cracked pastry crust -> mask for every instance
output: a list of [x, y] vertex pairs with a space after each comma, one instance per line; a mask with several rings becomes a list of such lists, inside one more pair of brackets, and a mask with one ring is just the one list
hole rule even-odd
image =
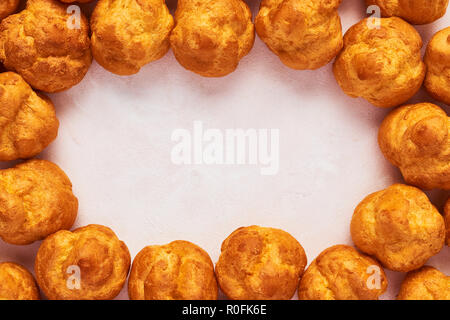
[[59, 126], [54, 107], [50, 99], [44, 95], [35, 93], [29, 85], [25, 82], [21, 76], [12, 72], [0, 73], [0, 161], [7, 161], [21, 159], [30, 158], [38, 154], [44, 149], [56, 138]]
[[450, 197], [446, 202], [444, 210], [444, 214], [446, 226], [446, 242], [447, 246], [450, 246]]
[[92, 53], [97, 62], [109, 71], [119, 75], [129, 75], [137, 73], [141, 67], [164, 56], [169, 49], [169, 36], [174, 24], [173, 19], [166, 5], [164, 0], [100, 0], [97, 4], [91, 18], [92, 40]]
[[20, 1], [18, 0], [2, 0], [0, 3], [0, 20], [1, 20], [5, 18], [16, 11], [18, 8]]
[[284, 300], [291, 299], [297, 288], [301, 276], [307, 263], [307, 259], [304, 250], [298, 241], [285, 231], [277, 229], [254, 226], [237, 228], [223, 243], [219, 260], [216, 265], [216, 274], [220, 288], [230, 299], [237, 300]]
[[98, 225], [89, 225], [72, 231], [62, 230], [47, 237], [42, 243], [38, 251], [35, 263], [35, 271], [38, 284], [48, 298], [54, 300], [107, 300], [112, 299], [118, 295], [126, 281], [131, 261], [128, 249], [124, 242], [120, 241], [112, 230], [104, 226]]
[[435, 255], [442, 249], [445, 239], [445, 230], [444, 219], [422, 191], [414, 187], [401, 184], [395, 184], [385, 189], [374, 193], [366, 197], [356, 208], [351, 223], [351, 235], [356, 247], [365, 253], [374, 256], [387, 268], [394, 271], [407, 272], [419, 268], [425, 264], [429, 258]]
[[448, 4], [448, 0], [432, 0], [434, 1], [426, 0], [366, 0], [366, 5], [376, 5], [380, 7], [382, 16], [385, 17], [397, 16], [407, 21], [412, 24], [428, 24], [442, 17], [446, 12]]
[[264, 41], [271, 51], [275, 53], [286, 66], [299, 70], [320, 68], [330, 62], [342, 49], [343, 41], [341, 24], [337, 9], [342, 0], [263, 0], [255, 22], [255, 27], [259, 37]]
[[170, 44], [176, 58], [183, 67], [205, 77], [221, 77], [233, 72], [237, 67], [240, 60], [250, 52], [254, 42], [254, 26], [251, 20], [251, 11], [245, 2], [241, 0], [179, 0], [175, 15], [176, 25], [170, 37]]
[[31, 273], [24, 267], [18, 264], [10, 262], [0, 263], [0, 300], [40, 300], [39, 290]]
[[72, 192], [72, 185], [68, 177], [57, 165], [45, 160], [30, 160], [10, 169], [0, 170], [0, 238], [11, 244], [25, 245], [44, 238], [50, 234], [62, 229], [69, 229], [73, 224], [77, 215], [78, 201]]
[[218, 294], [218, 288], [214, 272], [214, 266], [209, 256], [203, 249], [192, 243], [185, 241], [175, 241], [165, 245], [160, 246], [158, 245], [148, 246], [141, 250], [135, 258], [133, 264], [128, 284], [128, 292], [131, 300], [217, 300]]
[[55, 0], [28, 0], [26, 9], [17, 14], [12, 15], [3, 20], [0, 25], [0, 60], [7, 69], [19, 73], [33, 88], [47, 92], [56, 92], [68, 89], [81, 81], [87, 72], [92, 60], [90, 46], [88, 21], [81, 13], [80, 28], [69, 29], [68, 23], [73, 17], [65, 11], [68, 6]]
[[[425, 74], [426, 67], [421, 58], [422, 41], [418, 32], [410, 25], [401, 19], [396, 17], [390, 18], [373, 18], [373, 20], [364, 19], [350, 28], [344, 36], [344, 47], [335, 60], [333, 70], [336, 80], [344, 92], [351, 97], [362, 97], [377, 107], [393, 107], [405, 102], [415, 94], [421, 87]], [[372, 27], [373, 23], [379, 23], [379, 28]]]
[[408, 273], [401, 286], [400, 291], [397, 297], [397, 300], [450, 300], [450, 278], [435, 268], [429, 266], [425, 266], [417, 270]]
[[450, 119], [442, 109], [432, 103], [420, 103], [400, 107], [390, 113], [383, 121], [380, 127], [378, 137], [379, 146], [386, 159], [399, 168], [406, 182], [422, 189], [441, 189], [450, 190]]
[[427, 67], [427, 71], [424, 83], [425, 88], [432, 97], [449, 105], [450, 105], [450, 26], [437, 32], [432, 38], [428, 44], [425, 55], [424, 60]]
[[300, 300], [375, 300], [386, 291], [388, 283], [385, 273], [380, 264], [375, 260], [365, 255], [361, 254], [352, 247], [345, 245], [336, 245], [325, 250], [312, 262], [303, 275], [300, 282], [298, 294]]

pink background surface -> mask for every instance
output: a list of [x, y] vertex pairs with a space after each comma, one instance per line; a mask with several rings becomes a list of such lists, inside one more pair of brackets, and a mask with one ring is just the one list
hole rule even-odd
[[[398, 171], [384, 159], [377, 145], [378, 126], [389, 110], [378, 109], [362, 99], [352, 99], [343, 93], [333, 77], [330, 64], [316, 71], [296, 71], [288, 68], [257, 38], [253, 49], [232, 75], [218, 79], [203, 78], [181, 68], [171, 51], [162, 59], [143, 68], [139, 74], [129, 77], [120, 77], [107, 72], [94, 62], [86, 77], [81, 84], [65, 92], [51, 95], [61, 124], [58, 139], [39, 156], [57, 163], [70, 177], [80, 204], [76, 227], [94, 223], [110, 226], [129, 247], [132, 258], [146, 245], [167, 243], [177, 239], [189, 240], [204, 248], [216, 263], [220, 252], [221, 242], [236, 228], [255, 224], [280, 228], [292, 234], [304, 247], [310, 263], [323, 249], [336, 244], [352, 244], [349, 232], [350, 220], [355, 206], [367, 195], [402, 180]], [[179, 128], [191, 130], [195, 120], [201, 120], [206, 128], [227, 129], [231, 128], [280, 129], [280, 169], [276, 176], [262, 176], [257, 166], [210, 166], [204, 165], [178, 166], [171, 163], [172, 131]], [[15, 246], [0, 242], [0, 261], [15, 261], [32, 269], [39, 243], [27, 246]], [[343, 0], [340, 10], [344, 31], [364, 17], [365, 7], [362, 0]], [[434, 24], [417, 27], [426, 45], [434, 33], [450, 24], [450, 12]], [[440, 254], [430, 259], [429, 264], [450, 275], [450, 249], [446, 246]], [[404, 274], [388, 271], [389, 288], [383, 299], [395, 298]], [[428, 193], [439, 210], [450, 192], [434, 191]], [[411, 102], [434, 101], [422, 89]], [[259, 5], [258, 0], [247, 0], [255, 15]], [[128, 298], [125, 287], [118, 298]], [[176, 5], [176, 0], [168, 3], [172, 11]], [[450, 114], [447, 106], [439, 104]]]

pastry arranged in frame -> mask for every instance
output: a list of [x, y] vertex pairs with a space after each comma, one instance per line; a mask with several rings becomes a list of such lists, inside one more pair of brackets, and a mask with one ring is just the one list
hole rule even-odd
[[38, 251], [35, 263], [35, 269], [36, 279], [40, 287], [48, 298], [52, 300], [109, 300], [117, 296], [123, 287], [127, 278], [131, 258], [127, 247], [124, 242], [120, 241], [116, 235], [110, 228], [99, 225], [90, 225], [70, 231], [64, 230], [52, 234], [43, 241]]
[[406, 105], [394, 110], [383, 120], [378, 133], [378, 140], [381, 151], [387, 160], [399, 168], [406, 182], [422, 189], [439, 189], [450, 190], [450, 119], [440, 107], [430, 103], [420, 103], [411, 105]]
[[40, 300], [39, 290], [32, 274], [25, 268], [17, 263], [7, 262], [2, 262], [0, 265], [0, 300]]
[[298, 295], [300, 300], [375, 300], [386, 291], [388, 285], [388, 281], [382, 267], [375, 259], [360, 253], [351, 246], [343, 245], [335, 245], [323, 251], [310, 265], [304, 273], [299, 284]]
[[179, 0], [175, 16], [176, 25], [170, 36], [170, 44], [176, 58], [183, 67], [205, 77], [221, 77], [233, 72], [237, 67], [240, 60], [250, 52], [254, 42], [254, 26], [252, 22], [250, 9], [243, 0]]
[[400, 291], [397, 297], [398, 300], [450, 300], [450, 276], [447, 276], [435, 268], [429, 266], [425, 266], [417, 270], [408, 273], [403, 281], [401, 285]]
[[344, 47], [335, 60], [333, 67], [334, 76], [344, 92], [351, 97], [361, 97], [378, 107], [392, 107], [400, 105], [412, 97], [421, 87], [425, 74], [426, 67], [421, 58], [422, 39], [414, 27], [396, 16], [391, 18], [366, 18], [351, 27], [344, 35]]
[[216, 274], [219, 285], [222, 290], [230, 299], [237, 300], [287, 300], [292, 298], [298, 286], [299, 281], [307, 263], [307, 258], [303, 248], [297, 240], [288, 233], [279, 229], [255, 226], [242, 227], [234, 231], [222, 244], [220, 257], [216, 265]]
[[80, 12], [71, 14], [67, 12], [68, 5], [55, 0], [28, 0], [26, 8], [22, 11], [6, 18], [0, 24], [0, 60], [7, 69], [16, 72], [22, 76], [29, 85], [36, 89], [50, 93], [62, 91], [71, 88], [82, 80], [90, 67], [92, 59], [90, 45], [88, 19]]
[[156, 245], [148, 246], [141, 250], [135, 258], [133, 264], [128, 283], [128, 293], [131, 300], [216, 300], [218, 296], [218, 288], [214, 272], [214, 266], [208, 254], [202, 249], [191, 242], [178, 240], [165, 245]]
[[0, 73], [0, 161], [6, 161], [30, 158], [38, 154], [50, 144], [57, 136], [59, 126], [59, 122], [56, 117], [54, 105], [49, 98], [42, 94], [34, 92], [30, 86], [26, 83], [20, 75], [12, 72]]
[[339, 52], [343, 45], [342, 28], [337, 9], [342, 0], [263, 0], [258, 14], [255, 21], [255, 26], [257, 34], [265, 43], [271, 51], [275, 53], [286, 66], [299, 70], [320, 68], [330, 62]]
[[412, 24], [428, 24], [442, 17], [446, 12], [448, 4], [448, 0], [371, 0], [366, 0], [367, 6], [374, 5], [380, 7], [380, 13], [385, 17], [390, 17], [394, 16], [402, 18]]
[[427, 67], [427, 71], [424, 83], [425, 88], [432, 97], [449, 105], [450, 105], [450, 26], [437, 32], [432, 38], [428, 44], [424, 58], [424, 61]]
[[370, 194], [356, 207], [351, 222], [351, 235], [356, 247], [366, 254], [376, 257], [384, 267], [394, 271], [407, 272], [420, 268], [426, 263], [428, 259], [440, 252], [444, 245], [445, 237], [445, 226], [443, 217], [431, 203], [424, 192], [414, 187], [401, 184], [394, 184], [386, 189]]
[[43, 160], [29, 160], [12, 168], [0, 170], [0, 238], [11, 244], [24, 245], [43, 239], [49, 235], [62, 229], [70, 229], [76, 219], [78, 208], [78, 201], [72, 191], [72, 185], [66, 174], [54, 163]]
[[169, 36], [174, 24], [173, 19], [164, 1], [165, 0], [100, 0], [97, 4], [90, 21], [92, 32], [92, 52], [95, 60], [107, 70], [119, 75], [131, 75], [137, 73], [143, 66], [164, 56], [169, 49]]

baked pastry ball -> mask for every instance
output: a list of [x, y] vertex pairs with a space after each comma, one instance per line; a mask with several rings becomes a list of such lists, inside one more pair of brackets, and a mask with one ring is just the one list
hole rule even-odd
[[138, 253], [134, 260], [128, 283], [128, 292], [131, 300], [217, 300], [218, 294], [218, 288], [214, 272], [214, 266], [209, 256], [203, 249], [192, 243], [185, 241], [175, 241], [165, 245], [161, 245], [147, 246]]
[[373, 18], [375, 23], [379, 23], [379, 28], [372, 27], [371, 22], [366, 18], [350, 28], [344, 36], [344, 46], [334, 62], [333, 70], [336, 80], [344, 92], [351, 97], [362, 97], [377, 107], [393, 107], [405, 102], [415, 94], [420, 88], [425, 75], [425, 65], [421, 59], [422, 40], [418, 32], [410, 25], [401, 19], [396, 17], [390, 18]]
[[450, 278], [435, 268], [429, 266], [425, 266], [417, 270], [408, 273], [401, 286], [400, 291], [397, 297], [398, 300], [450, 300]]
[[97, 225], [89, 225], [72, 231], [63, 230], [49, 236], [43, 241], [38, 251], [35, 263], [35, 271], [38, 284], [48, 298], [54, 300], [107, 300], [112, 299], [118, 295], [126, 281], [131, 261], [128, 249], [124, 242], [120, 241], [113, 231], [105, 226]]
[[16, 11], [18, 8], [20, 1], [21, 0], [2, 0], [0, 3], [0, 20], [4, 19], [5, 18]]
[[28, 0], [26, 9], [3, 20], [0, 25], [0, 59], [7, 69], [19, 73], [33, 88], [48, 92], [56, 92], [68, 89], [81, 81], [87, 72], [92, 60], [90, 46], [88, 21], [82, 13], [79, 22], [79, 28], [76, 27], [76, 21], [72, 26], [70, 22], [77, 20], [67, 10], [68, 5], [63, 4], [56, 0]]
[[141, 67], [164, 56], [169, 48], [169, 36], [173, 26], [173, 19], [164, 1], [165, 0], [99, 0], [91, 18], [92, 40], [92, 53], [97, 62], [109, 71], [119, 75], [129, 75], [137, 73]]
[[0, 170], [0, 238], [11, 244], [25, 245], [41, 239], [59, 230], [71, 228], [77, 216], [78, 201], [72, 192], [72, 185], [68, 177], [56, 164], [43, 160], [30, 160], [10, 169]]
[[381, 10], [382, 17], [389, 17], [394, 16], [402, 18], [412, 24], [428, 24], [442, 17], [446, 12], [448, 0], [432, 0], [434, 1], [426, 0], [366, 0], [367, 5], [377, 5]]
[[170, 36], [170, 44], [176, 58], [183, 67], [205, 77], [221, 77], [233, 72], [237, 67], [240, 60], [250, 52], [254, 42], [254, 26], [251, 20], [251, 11], [245, 2], [241, 0], [179, 0], [175, 16], [176, 25]]
[[336, 245], [325, 250], [312, 262], [303, 275], [300, 281], [298, 295], [300, 300], [375, 300], [386, 291], [388, 282], [385, 274], [379, 263], [375, 260], [367, 256], [360, 253], [352, 247], [345, 245]]
[[234, 231], [222, 244], [220, 258], [216, 265], [216, 276], [221, 289], [230, 299], [237, 300], [284, 300], [291, 299], [295, 292], [302, 274], [307, 263], [307, 259], [304, 250], [298, 241], [285, 231], [277, 229], [254, 226], [242, 227]]
[[32, 89], [23, 79], [20, 75], [12, 72], [0, 73], [0, 161], [6, 161], [19, 159], [30, 158], [38, 154], [52, 142], [56, 138], [58, 130], [59, 124], [54, 107], [50, 99], [44, 95], [35, 93]]
[[446, 243], [449, 247], [450, 245], [450, 198], [449, 198], [446, 203], [444, 210], [445, 221], [446, 225]]
[[0, 263], [0, 300], [40, 300], [39, 290], [31, 273], [24, 267], [18, 264], [10, 262]]
[[286, 65], [294, 69], [317, 69], [329, 63], [339, 52], [343, 45], [342, 29], [340, 19], [337, 10], [341, 0], [263, 0], [258, 14], [255, 21], [255, 27], [259, 36], [266, 44], [280, 59]]
[[428, 44], [424, 59], [427, 69], [424, 85], [429, 94], [436, 99], [450, 105], [450, 27], [447, 27], [434, 35]]
[[396, 271], [407, 272], [419, 268], [425, 264], [429, 258], [437, 254], [443, 248], [445, 237], [445, 230], [444, 219], [422, 191], [414, 187], [401, 184], [395, 184], [385, 189], [377, 192], [366, 197], [356, 208], [351, 223], [351, 234], [353, 241], [358, 248], [365, 253], [376, 257], [386, 268]]
[[380, 127], [378, 135], [379, 146], [386, 159], [399, 168], [406, 182], [422, 189], [432, 189], [436, 188], [450, 190], [450, 119], [442, 109], [432, 103], [420, 103], [412, 105], [405, 105], [391, 112], [383, 121]]

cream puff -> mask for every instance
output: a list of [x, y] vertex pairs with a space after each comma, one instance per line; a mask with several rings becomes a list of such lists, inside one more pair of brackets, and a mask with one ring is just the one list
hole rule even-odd
[[394, 271], [407, 272], [417, 269], [424, 265], [430, 257], [434, 256], [442, 249], [445, 239], [445, 230], [444, 219], [422, 191], [414, 187], [401, 184], [395, 184], [387, 188], [369, 195], [355, 208], [351, 223], [351, 234], [353, 241], [358, 248], [365, 253], [375, 257], [387, 268]]

